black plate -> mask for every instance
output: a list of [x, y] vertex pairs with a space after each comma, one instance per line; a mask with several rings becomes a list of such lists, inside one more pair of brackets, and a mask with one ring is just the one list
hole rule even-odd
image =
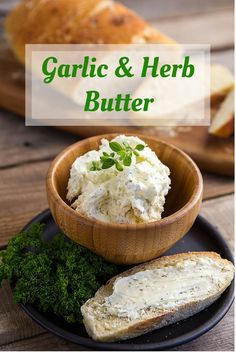
[[[195, 315], [187, 319], [133, 339], [128, 340], [117, 343], [102, 343], [96, 342], [89, 338], [83, 325], [79, 324], [69, 324], [55, 316], [51, 314], [40, 313], [35, 307], [27, 305], [22, 306], [28, 315], [45, 328], [59, 336], [74, 343], [89, 347], [94, 349], [109, 350], [161, 350], [170, 348], [187, 342], [196, 338], [210, 330], [213, 327], [222, 319], [229, 309], [234, 299], [234, 288], [233, 283], [231, 285], [216, 302], [206, 309]], [[170, 250], [166, 254], [172, 254], [190, 251], [214, 251], [218, 253], [223, 257], [233, 262], [233, 257], [224, 239], [214, 227], [202, 217], [198, 216], [192, 228], [185, 237], [181, 240]], [[59, 231], [53, 220], [49, 210], [45, 210], [44, 212], [37, 216], [25, 226], [26, 230], [33, 222], [42, 222], [46, 224], [45, 230], [43, 235], [45, 240], [50, 240]]]

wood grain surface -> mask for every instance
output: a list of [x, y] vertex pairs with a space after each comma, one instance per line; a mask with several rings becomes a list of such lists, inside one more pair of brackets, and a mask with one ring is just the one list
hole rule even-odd
[[[161, 129], [154, 127], [141, 127], [137, 128], [127, 127], [122, 128], [109, 126], [105, 127], [83, 127], [65, 126], [60, 128], [77, 135], [86, 137], [91, 135], [115, 132], [120, 131], [124, 133], [141, 133], [156, 137], [173, 144], [187, 152], [196, 162], [202, 170], [213, 172], [220, 174], [232, 176], [234, 169], [234, 145], [232, 138], [223, 139], [208, 135], [208, 126], [203, 126], [189, 127], [186, 129], [178, 127], [169, 129]], [[24, 115], [24, 83], [21, 78], [12, 80], [7, 77], [3, 80], [4, 72], [9, 72], [9, 68], [11, 67], [15, 70], [15, 63], [13, 59], [12, 66], [5, 54], [4, 59], [6, 61], [7, 69], [5, 65], [1, 65], [1, 59], [0, 62], [0, 104], [7, 109], [15, 112]], [[13, 71], [10, 73], [14, 76]]]
[[[152, 20], [152, 24], [164, 32], [172, 36], [181, 43], [211, 43], [212, 55], [212, 62], [222, 63], [227, 66], [232, 70], [233, 62], [233, 12], [228, 0], [224, 6], [219, 2], [213, 7], [211, 2], [206, 1], [206, 6], [204, 13], [199, 3], [200, 14], [193, 5], [186, 7], [192, 10], [187, 17], [183, 11], [183, 15], [171, 15], [163, 18], [161, 14]], [[221, 139], [208, 135], [208, 127], [194, 127], [194, 129], [189, 128], [186, 132], [175, 129], [168, 133], [156, 128], [142, 127], [135, 129], [131, 127], [122, 128], [122, 132], [133, 132], [147, 134], [158, 137], [166, 141], [174, 144], [188, 153], [197, 163], [202, 170], [219, 174], [232, 176], [234, 171], [234, 148], [232, 139]], [[13, 56], [4, 39], [0, 43], [1, 50], [0, 53], [0, 106], [17, 113], [24, 117], [25, 112], [24, 81], [24, 73], [23, 69]], [[83, 137], [98, 134], [116, 132], [118, 128], [108, 127], [74, 127], [61, 127], [61, 128]], [[148, 0], [149, 4], [149, 13], [145, 12], [148, 19], [152, 13], [151, 9], [154, 4], [152, 0]], [[143, 7], [139, 1], [136, 10], [141, 14]], [[166, 5], [168, 9], [174, 2], [169, 0]], [[157, 2], [155, 7], [158, 9]]]
[[[48, 207], [46, 199], [45, 185], [46, 175], [48, 169], [51, 161], [56, 155], [68, 145], [78, 141], [78, 137], [70, 134], [45, 127], [40, 128], [30, 127], [25, 128], [23, 121], [10, 112], [2, 111], [0, 114], [0, 124], [2, 128], [0, 131], [0, 177], [1, 181], [0, 186], [0, 247], [5, 246], [10, 237], [19, 230], [36, 214]], [[211, 174], [204, 174], [204, 190], [203, 199], [207, 199], [222, 195], [231, 194], [234, 189], [234, 182], [232, 178], [221, 177]], [[10, 221], [14, 218], [14, 222]]]
[[232, 30], [234, 19], [233, 13], [231, 9], [226, 10], [216, 11], [208, 13], [203, 13], [199, 16], [200, 15], [191, 15], [186, 18], [186, 16], [177, 18], [160, 21], [153, 22], [157, 24], [156, 25], [160, 30], [176, 39], [179, 43], [211, 44], [212, 51], [217, 51], [232, 48], [232, 44], [234, 40], [234, 36]]
[[[25, 127], [24, 122], [15, 115], [2, 109], [0, 113], [0, 236], [0, 247], [5, 247], [12, 235], [17, 232], [34, 216], [47, 207], [45, 188], [45, 178], [50, 162], [59, 151], [81, 138], [70, 134], [45, 127]], [[173, 33], [184, 41], [191, 36], [187, 26], [191, 26], [193, 39], [198, 41], [197, 32], [200, 38], [212, 42], [212, 61], [223, 63], [233, 71], [233, 49], [232, 34], [233, 0], [200, 0], [196, 1], [188, 0], [122, 0], [122, 2], [141, 13], [155, 25], [166, 29], [167, 33]], [[13, 303], [9, 288], [6, 282], [0, 290], [0, 350], [4, 351], [21, 350], [84, 351], [88, 349], [67, 342], [46, 331], [32, 321], [18, 306]], [[200, 214], [204, 216], [218, 228], [233, 250], [234, 238], [233, 218], [234, 184], [233, 179], [204, 173], [204, 200]], [[171, 350], [190, 351], [234, 351], [234, 311], [233, 306], [222, 321], [209, 332], [195, 340]], [[0, 95], [5, 93], [5, 87], [10, 93], [9, 105], [12, 111], [18, 112], [24, 108], [24, 98], [22, 70], [8, 55], [5, 59], [12, 66], [13, 74], [11, 79], [19, 84], [10, 85], [11, 89], [8, 89], [9, 83], [6, 79], [7, 73], [0, 70], [2, 75], [0, 79], [4, 82], [3, 90], [0, 89]], [[5, 13], [17, 0], [1, 0], [0, 5], [0, 15]], [[5, 51], [0, 46], [0, 66], [3, 59]], [[0, 25], [4, 21], [0, 18]]]

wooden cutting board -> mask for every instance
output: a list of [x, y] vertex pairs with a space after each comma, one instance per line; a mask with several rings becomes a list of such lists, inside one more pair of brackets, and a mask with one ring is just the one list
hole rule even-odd
[[[228, 176], [233, 176], [234, 170], [234, 142], [233, 138], [223, 139], [208, 135], [208, 128], [203, 126], [197, 127], [180, 127], [167, 129], [152, 127], [141, 127], [137, 128], [129, 127], [112, 127], [108, 126], [98, 127], [74, 127], [70, 126], [66, 127], [58, 127], [83, 137], [111, 132], [133, 133], [146, 134], [157, 137], [175, 145], [189, 154], [196, 162], [202, 170]], [[25, 113], [24, 71], [21, 65], [14, 58], [10, 50], [5, 43], [0, 43], [0, 105], [6, 109], [16, 113], [23, 117]]]

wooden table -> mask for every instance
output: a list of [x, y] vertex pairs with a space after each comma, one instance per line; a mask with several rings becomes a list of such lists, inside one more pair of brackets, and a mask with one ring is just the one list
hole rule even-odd
[[[78, 140], [78, 137], [46, 127], [25, 127], [23, 121], [16, 116], [0, 109], [0, 244], [0, 248], [4, 248], [13, 234], [17, 232], [34, 216], [47, 207], [45, 188], [45, 176], [50, 162], [55, 155], [66, 146]], [[233, 0], [164, 0], [124, 0], [123, 2], [141, 13], [159, 28], [183, 43], [212, 43], [212, 60], [223, 63], [233, 70]], [[86, 350], [85, 348], [69, 343], [46, 331], [31, 320], [18, 306], [13, 303], [10, 288], [5, 283], [0, 291], [0, 350]], [[204, 174], [204, 200], [201, 213], [220, 230], [233, 250], [233, 192], [234, 188], [233, 179]], [[223, 320], [209, 332], [196, 340], [179, 347], [173, 350], [192, 351], [234, 351], [234, 312], [232, 307]], [[9, 0], [0, 2], [0, 13], [6, 10], [11, 2]]]

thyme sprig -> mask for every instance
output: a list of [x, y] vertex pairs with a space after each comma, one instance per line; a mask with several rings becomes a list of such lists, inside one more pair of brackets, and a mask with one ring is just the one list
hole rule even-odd
[[126, 141], [121, 144], [115, 141], [113, 141], [108, 144], [113, 152], [110, 153], [104, 152], [100, 158], [100, 161], [93, 161], [90, 170], [93, 171], [97, 171], [110, 168], [115, 165], [115, 166], [118, 171], [123, 171], [125, 165], [126, 166], [130, 166], [132, 161], [132, 157], [133, 153], [137, 158], [139, 155], [139, 151], [142, 151], [145, 147], [145, 146], [141, 144], [137, 144], [133, 149]]

